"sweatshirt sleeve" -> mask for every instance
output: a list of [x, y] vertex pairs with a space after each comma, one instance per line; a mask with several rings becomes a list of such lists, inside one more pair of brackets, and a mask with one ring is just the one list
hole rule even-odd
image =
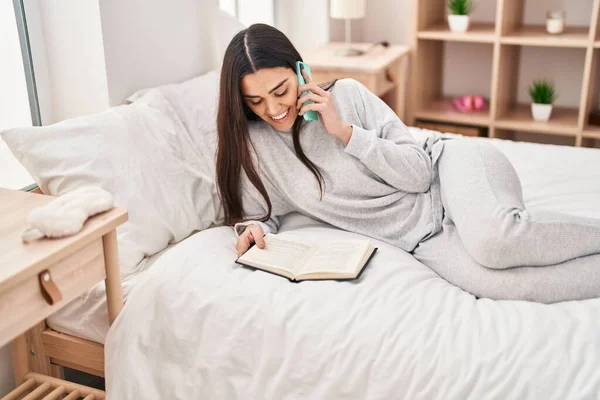
[[379, 98], [358, 82], [354, 81], [352, 86], [355, 87], [353, 99], [362, 127], [352, 123], [353, 130], [351, 138], [346, 147], [345, 152], [357, 158], [368, 168], [387, 183], [397, 189], [405, 192], [414, 193], [425, 192], [429, 189], [432, 177], [432, 164], [431, 159], [425, 151], [415, 140], [410, 132], [393, 111]]
[[238, 223], [235, 224], [233, 228], [237, 238], [243, 233], [247, 226], [254, 224], [261, 226], [265, 235], [269, 233], [274, 234], [278, 232], [280, 221], [279, 217], [271, 216], [269, 220], [265, 222], [254, 220], [250, 220]]

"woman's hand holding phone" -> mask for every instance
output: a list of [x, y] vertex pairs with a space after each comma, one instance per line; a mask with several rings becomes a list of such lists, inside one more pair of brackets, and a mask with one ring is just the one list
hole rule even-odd
[[[342, 122], [335, 108], [330, 92], [323, 89], [313, 82], [311, 80], [305, 70], [302, 70], [302, 75], [307, 83], [303, 85], [298, 85], [298, 94], [299, 98], [296, 107], [299, 111], [299, 115], [303, 115], [306, 112], [312, 110], [319, 113], [319, 119], [327, 132], [335, 136], [345, 144], [348, 143], [352, 134], [352, 127]], [[309, 100], [314, 102], [311, 104], [302, 105]], [[302, 95], [304, 91], [310, 91], [306, 94]]]

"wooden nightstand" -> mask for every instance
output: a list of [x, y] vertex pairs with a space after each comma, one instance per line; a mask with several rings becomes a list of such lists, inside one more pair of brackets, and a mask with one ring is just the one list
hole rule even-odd
[[[96, 400], [104, 398], [104, 392], [42, 374], [32, 372], [29, 348], [24, 332], [44, 319], [78, 296], [86, 292], [99, 282], [105, 279], [106, 287], [109, 323], [113, 322], [123, 306], [123, 301], [115, 228], [127, 220], [127, 211], [116, 208], [90, 218], [77, 235], [59, 239], [43, 239], [27, 244], [22, 242], [21, 234], [27, 227], [27, 217], [30, 210], [48, 203], [54, 198], [46, 195], [0, 189], [0, 322], [0, 347], [12, 340], [12, 354], [15, 377], [18, 387], [13, 393], [21, 389], [24, 394], [33, 391], [40, 395], [52, 391], [55, 395], [50, 398], [78, 390], [81, 398], [93, 394]], [[74, 393], [69, 399], [78, 397]], [[13, 398], [10, 393], [6, 398]], [[22, 398], [16, 394], [14, 398]]]
[[366, 54], [359, 56], [344, 56], [336, 55], [337, 50], [348, 47], [349, 44], [333, 42], [303, 54], [304, 61], [310, 66], [314, 82], [321, 84], [335, 79], [352, 78], [360, 82], [378, 96], [384, 99], [403, 121], [405, 114], [405, 97], [407, 57], [409, 53], [409, 46], [393, 45], [387, 47], [377, 46], [372, 48], [372, 44], [360, 43], [352, 43], [352, 47], [366, 51], [371, 48]]

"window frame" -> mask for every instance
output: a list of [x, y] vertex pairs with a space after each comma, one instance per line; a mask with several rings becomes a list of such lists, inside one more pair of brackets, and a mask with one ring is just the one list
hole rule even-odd
[[[15, 14], [16, 23], [24, 69], [26, 83], [28, 94], [32, 126], [42, 126], [41, 117], [37, 91], [35, 75], [31, 53], [31, 49], [23, 0], [13, 0], [13, 7]], [[21, 189], [23, 191], [32, 191], [38, 188], [38, 184], [34, 183]]]

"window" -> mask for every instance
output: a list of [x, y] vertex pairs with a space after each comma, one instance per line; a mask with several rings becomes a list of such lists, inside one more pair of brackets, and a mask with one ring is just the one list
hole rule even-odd
[[[0, 66], [0, 86], [2, 90], [0, 94], [0, 130], [13, 127], [39, 125], [39, 119], [31, 111], [29, 89], [33, 88], [32, 73], [28, 79], [27, 72], [31, 70], [30, 58], [22, 56], [24, 48], [27, 55], [29, 50], [21, 46], [19, 36], [19, 29], [24, 35], [25, 25], [21, 19], [23, 15], [20, 1], [16, 0], [13, 2], [6, 1], [0, 2], [0, 52], [2, 59]], [[0, 187], [14, 189], [21, 189], [32, 184], [33, 180], [23, 167], [14, 157], [6, 144], [0, 138]]]
[[219, 0], [220, 8], [224, 11], [235, 17], [246, 26], [256, 23], [263, 23], [271, 25], [275, 25], [274, 16], [274, 0]]

